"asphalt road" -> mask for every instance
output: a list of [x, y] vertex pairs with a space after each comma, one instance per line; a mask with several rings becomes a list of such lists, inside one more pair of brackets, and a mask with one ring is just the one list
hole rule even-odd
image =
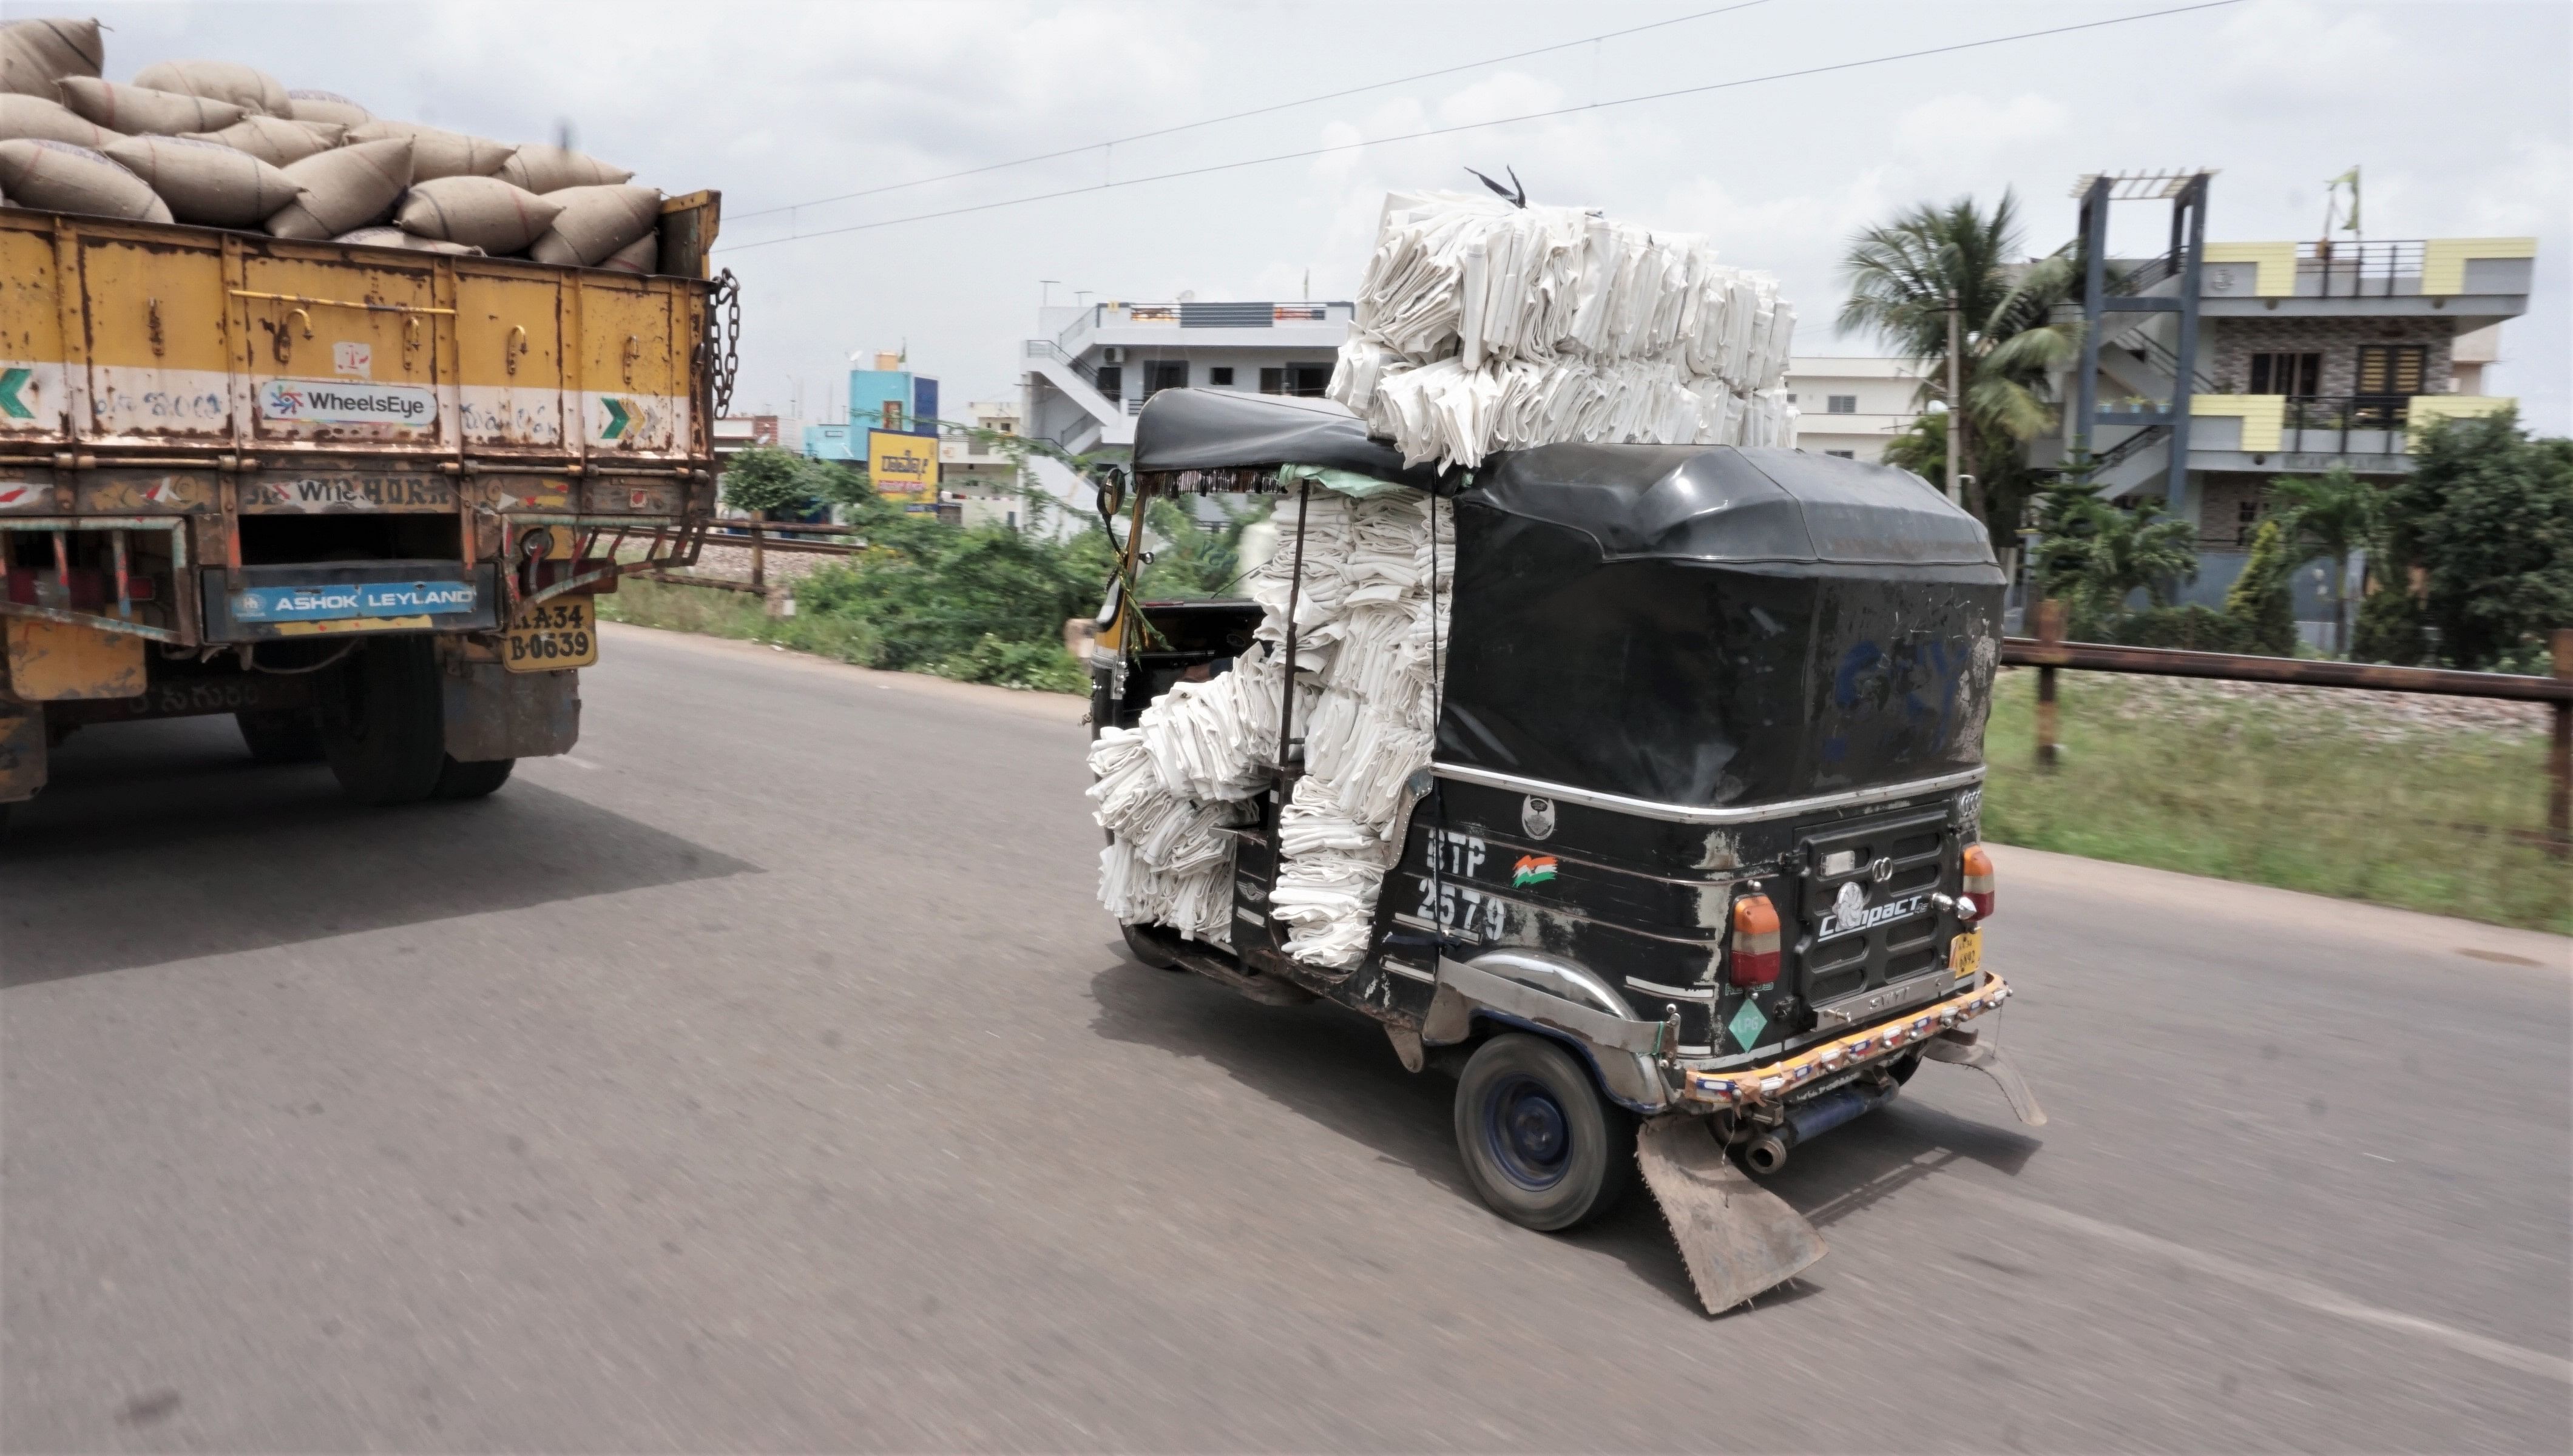
[[1530, 1234], [1487, 1214], [1466, 1189], [1448, 1139], [1448, 1085], [1403, 1073], [1371, 1025], [1323, 1006], [1283, 1012], [1127, 960], [1094, 905], [1077, 704], [878, 676], [741, 647], [621, 630], [588, 683], [585, 741], [482, 803], [374, 814], [342, 807], [322, 770], [252, 767], [223, 719], [94, 731], [63, 747], [55, 789], [22, 812], [0, 861], [0, 1434], [8, 1450], [1365, 1449], [2543, 1450], [2573, 1448], [2573, 960], [2564, 941], [2034, 854], [2007, 854], [1987, 961], [2020, 988], [2001, 1032], [2054, 1118], [2024, 1130], [1980, 1076], [1931, 1066], [1893, 1106], [1803, 1150], [1775, 1187], [1824, 1227], [1833, 1252], [1794, 1287], [1720, 1321], [1701, 1315], [1648, 1199], [1574, 1236]]

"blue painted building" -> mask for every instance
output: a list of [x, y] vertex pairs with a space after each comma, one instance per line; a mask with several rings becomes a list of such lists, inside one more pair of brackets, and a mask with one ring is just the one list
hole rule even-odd
[[863, 462], [866, 457], [866, 431], [871, 428], [935, 434], [935, 425], [922, 423], [939, 417], [939, 381], [899, 367], [901, 356], [893, 352], [878, 352], [874, 368], [850, 370], [848, 386], [848, 423], [805, 426], [805, 453], [816, 458]]

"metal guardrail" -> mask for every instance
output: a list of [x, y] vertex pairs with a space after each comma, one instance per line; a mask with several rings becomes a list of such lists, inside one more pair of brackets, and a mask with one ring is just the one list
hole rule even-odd
[[2037, 760], [2040, 769], [2051, 769], [2059, 759], [2060, 723], [2056, 673], [2066, 669], [2372, 690], [2547, 703], [2552, 709], [2552, 736], [2547, 762], [2550, 787], [2545, 843], [2556, 858], [2573, 857], [2573, 628], [2557, 628], [2551, 638], [2553, 675], [2549, 677], [2065, 641], [2063, 602], [2043, 600], [2030, 613], [2039, 636], [2004, 638], [2000, 660], [2006, 665], [2038, 667]]

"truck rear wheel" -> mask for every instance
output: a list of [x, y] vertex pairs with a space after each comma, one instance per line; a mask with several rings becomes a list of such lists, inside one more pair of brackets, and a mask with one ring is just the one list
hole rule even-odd
[[511, 775], [515, 759], [503, 759], [465, 762], [446, 756], [433, 789], [434, 797], [441, 800], [470, 800], [487, 796], [503, 785]]
[[1454, 1105], [1455, 1134], [1466, 1170], [1482, 1200], [1506, 1218], [1542, 1232], [1567, 1229], [1609, 1210], [1622, 1198], [1634, 1169], [1636, 1124], [1631, 1114], [1605, 1100], [1589, 1074], [1573, 1056], [1543, 1037], [1513, 1033], [1493, 1038], [1475, 1051], [1461, 1075]]
[[445, 765], [441, 693], [433, 647], [429, 637], [388, 637], [369, 642], [321, 686], [318, 722], [326, 758], [346, 797], [360, 804], [383, 807], [422, 801], [434, 793]]
[[267, 765], [305, 764], [323, 760], [325, 753], [319, 723], [310, 709], [285, 709], [237, 712], [235, 718], [252, 760]]

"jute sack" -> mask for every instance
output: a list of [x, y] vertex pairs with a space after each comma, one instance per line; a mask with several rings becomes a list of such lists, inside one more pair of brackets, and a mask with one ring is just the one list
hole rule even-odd
[[39, 139], [60, 141], [95, 150], [123, 138], [123, 134], [101, 127], [51, 100], [28, 95], [0, 92], [0, 140]]
[[159, 223], [173, 222], [172, 212], [147, 183], [97, 151], [54, 140], [0, 140], [0, 187], [18, 207]]
[[658, 270], [658, 240], [657, 231], [647, 234], [596, 265], [603, 270], [635, 275], [650, 275]]
[[339, 147], [344, 128], [334, 123], [306, 123], [255, 113], [220, 131], [186, 134], [190, 138], [235, 148], [281, 168]]
[[507, 162], [517, 149], [496, 141], [411, 123], [377, 120], [354, 127], [344, 135], [344, 145], [406, 135], [414, 141], [413, 163], [415, 184], [449, 177], [491, 177]]
[[593, 267], [656, 229], [661, 197], [656, 189], [630, 185], [599, 185], [568, 188], [545, 194], [542, 200], [560, 205], [561, 211], [547, 231], [533, 241], [527, 252], [534, 261], [555, 265]]
[[448, 177], [416, 183], [397, 208], [397, 223], [405, 232], [424, 238], [466, 244], [493, 254], [514, 254], [524, 249], [551, 226], [564, 209], [563, 205], [490, 177]]
[[102, 68], [104, 46], [95, 19], [34, 19], [0, 25], [0, 93], [25, 94], [52, 100], [57, 96], [57, 83], [68, 76], [98, 77]]
[[247, 112], [230, 103], [73, 76], [59, 83], [64, 106], [93, 123], [125, 134], [174, 136], [218, 131], [236, 124]]
[[358, 230], [334, 239], [336, 243], [396, 248], [460, 256], [483, 256], [483, 249], [457, 243], [417, 237], [396, 227], [374, 227]]
[[145, 68], [134, 75], [133, 85], [235, 104], [247, 111], [282, 117], [290, 115], [288, 92], [276, 78], [247, 65], [217, 60], [163, 62]]
[[334, 92], [319, 90], [293, 90], [288, 93], [290, 114], [297, 121], [331, 123], [348, 129], [363, 125], [375, 119], [367, 109], [351, 99]]
[[302, 190], [279, 169], [251, 155], [220, 144], [184, 138], [137, 136], [104, 149], [107, 155], [145, 181], [162, 199], [177, 222], [226, 228], [254, 228], [302, 195]]
[[266, 231], [276, 237], [320, 241], [334, 238], [385, 219], [411, 184], [411, 139], [398, 137], [336, 149], [293, 163], [282, 170], [290, 182], [304, 189], [304, 196], [275, 213], [266, 222]]
[[513, 185], [541, 195], [576, 187], [622, 184], [631, 180], [633, 173], [577, 152], [546, 144], [522, 144], [509, 162], [493, 174]]

